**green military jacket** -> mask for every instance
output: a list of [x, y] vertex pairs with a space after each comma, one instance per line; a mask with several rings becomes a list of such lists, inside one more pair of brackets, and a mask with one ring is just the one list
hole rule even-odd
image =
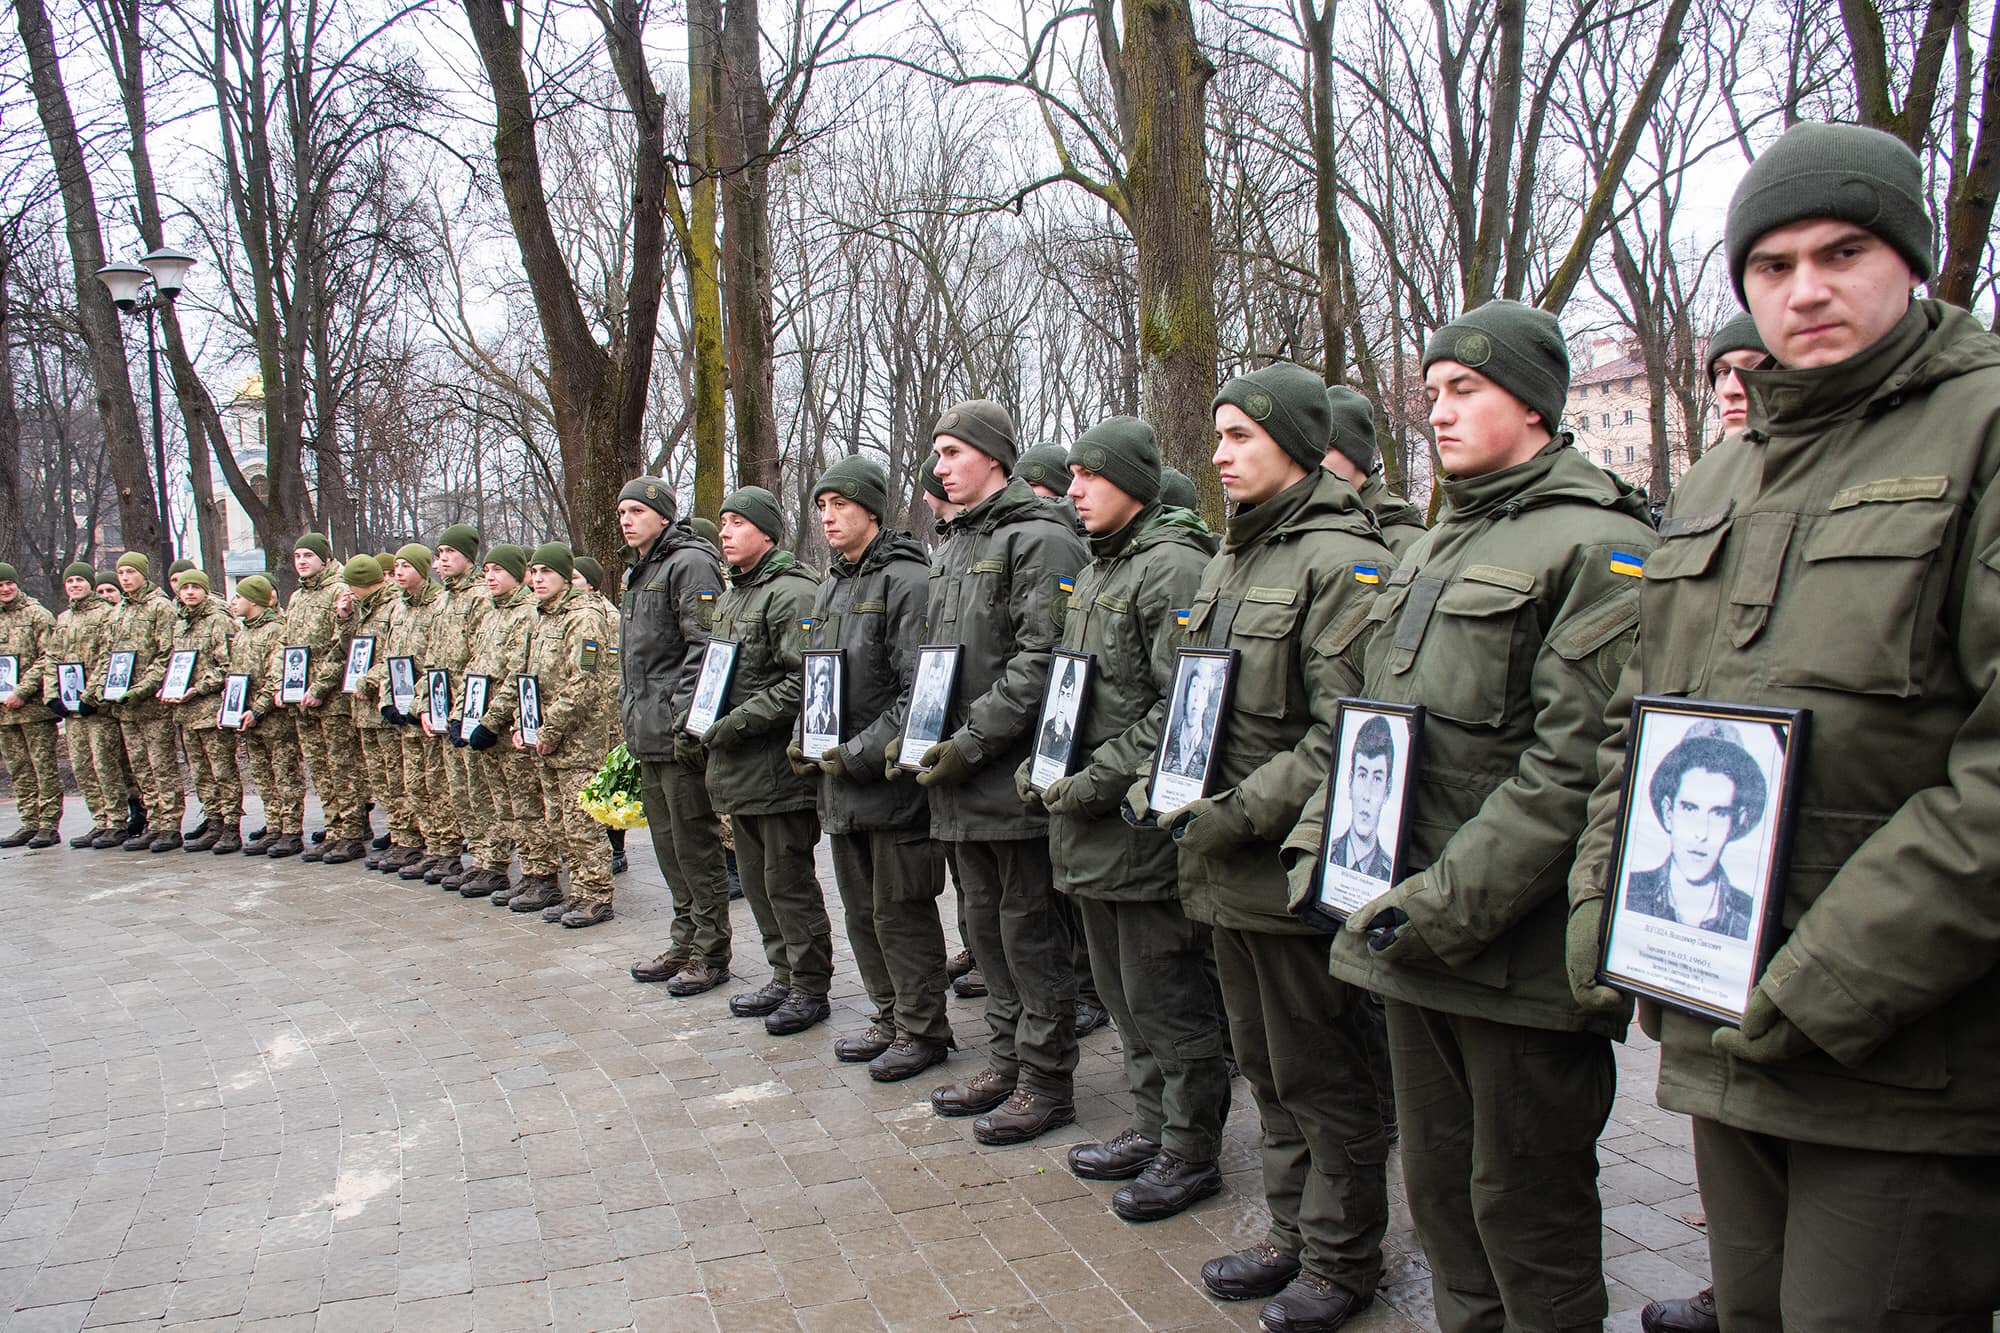
[[[1572, 999], [1564, 965], [1567, 872], [1596, 778], [1596, 753], [1607, 728], [1605, 711], [1637, 633], [1640, 580], [1630, 572], [1655, 543], [1642, 496], [1558, 439], [1529, 461], [1488, 476], [1443, 482], [1447, 508], [1438, 526], [1412, 546], [1375, 601], [1364, 656], [1363, 697], [1425, 706], [1403, 885], [1412, 928], [1438, 961], [1381, 960], [1360, 933], [1339, 933], [1331, 953], [1334, 974], [1378, 993], [1425, 1007], [1529, 1027], [1623, 1034], [1625, 1014], [1585, 1014]], [[1323, 783], [1290, 841], [1295, 902], [1313, 888], [1327, 793]]]
[[339, 565], [330, 563], [302, 582], [289, 599], [284, 613], [285, 637], [282, 647], [308, 647], [307, 693], [324, 706], [338, 697], [345, 670], [348, 635], [336, 616], [336, 598], [341, 585]]
[[1134, 828], [1118, 813], [1122, 799], [1135, 778], [1147, 772], [1172, 683], [1179, 615], [1191, 608], [1202, 573], [1219, 544], [1190, 511], [1148, 506], [1119, 532], [1088, 540], [1092, 558], [1079, 574], [1068, 607], [1061, 647], [1092, 657], [1091, 684], [1075, 746], [1075, 794], [1084, 803], [1082, 812], [1052, 814], [1048, 823], [1056, 886], [1077, 896], [1122, 901], [1177, 899], [1177, 857], [1172, 840], [1157, 828]]
[[723, 586], [721, 564], [716, 548], [682, 522], [669, 525], [644, 553], [627, 551], [628, 567], [619, 629], [620, 721], [629, 753], [643, 761], [668, 762], [674, 757], [674, 738], [687, 712]]
[[113, 705], [114, 715], [127, 720], [154, 720], [168, 717], [167, 706], [157, 701], [156, 694], [164, 680], [178, 605], [148, 581], [135, 593], [127, 594], [123, 603], [114, 610], [110, 651], [133, 651], [135, 655], [131, 685], [124, 697]]
[[[1046, 833], [1046, 815], [1023, 806], [1014, 787], [1014, 771], [1028, 755], [1053, 649], [1061, 635], [1069, 594], [1087, 553], [1068, 515], [1051, 500], [1035, 495], [1024, 481], [1015, 477], [1004, 488], [946, 523], [946, 540], [931, 571], [925, 642], [960, 645], [958, 676], [946, 722], [946, 735], [975, 772], [965, 784], [928, 787], [933, 836], [950, 842], [1033, 838]], [[896, 709], [898, 730], [909, 702], [907, 690]]]
[[[497, 736], [505, 739], [513, 729], [519, 710], [518, 677], [530, 670], [530, 639], [539, 611], [538, 601], [525, 583], [502, 597], [492, 598], [474, 634], [466, 669], [467, 675], [489, 676], [486, 708], [478, 723]], [[583, 594], [605, 620], [608, 636], [615, 637], [616, 629], [608, 604], [592, 593]], [[601, 650], [607, 654], [615, 651], [606, 644]]]
[[60, 684], [57, 669], [61, 663], [80, 663], [85, 669], [85, 700], [95, 707], [102, 702], [99, 690], [103, 682], [115, 611], [112, 605], [92, 592], [80, 599], [72, 599], [67, 609], [57, 616], [46, 647], [46, 669], [43, 677], [42, 696], [44, 702], [58, 700]]
[[605, 646], [607, 638], [602, 602], [567, 588], [548, 602], [538, 603], [530, 641], [530, 674], [535, 676], [543, 717], [540, 740], [550, 763], [562, 768], [599, 768], [609, 752], [615, 674]]
[[[1315, 466], [1304, 479], [1260, 505], [1241, 507], [1227, 525], [1222, 549], [1205, 567], [1179, 646], [1233, 648], [1239, 654], [1221, 747], [1213, 761], [1212, 796], [1249, 822], [1250, 840], [1209, 857], [1177, 849], [1183, 906], [1191, 920], [1262, 933], [1307, 933], [1309, 929], [1290, 914], [1280, 846], [1296, 826], [1308, 797], [1328, 770], [1337, 698], [1355, 693], [1362, 675], [1354, 644], [1363, 631], [1374, 592], [1391, 571], [1393, 559], [1353, 487]], [[1160, 731], [1156, 724], [1135, 738], [1149, 765]]]
[[[1749, 393], [1749, 429], [1703, 456], [1676, 490], [1641, 585], [1642, 635], [1613, 712], [1639, 691], [1813, 710], [1781, 907], [1784, 941], [1759, 985], [1817, 1048], [1794, 1060], [1758, 1065], [1714, 1053], [1709, 1022], [1642, 1003], [1641, 1020], [1663, 1045], [1658, 1098], [1669, 1109], [1788, 1139], [1915, 1152], [2000, 1156], [2000, 891], [2000, 489], [2000, 343], [1964, 311], [1923, 299], [1874, 347], [1835, 367], [1738, 372]], [[1601, 780], [1569, 886], [1575, 899], [1604, 894], [1623, 772], [1623, 727], [1607, 738]]]
[[285, 644], [285, 616], [274, 607], [261, 610], [243, 623], [230, 646], [228, 674], [242, 674], [250, 677], [246, 703], [248, 711], [261, 726], [273, 711], [274, 694], [280, 679], [279, 653]]
[[[358, 683], [356, 691], [348, 700], [354, 725], [360, 729], [380, 729], [387, 726], [380, 715], [381, 702], [377, 696], [378, 683], [373, 668], [388, 654], [395, 605], [399, 600], [395, 586], [385, 582], [369, 593], [352, 598], [350, 615], [345, 622], [350, 653], [354, 643], [364, 638], [373, 639], [370, 669]], [[380, 680], [381, 687], [386, 688], [386, 676]], [[345, 680], [345, 667], [343, 663], [342, 684]]]
[[1366, 476], [1358, 490], [1361, 501], [1376, 520], [1386, 545], [1399, 556], [1428, 530], [1422, 512], [1389, 490], [1378, 467]]
[[49, 646], [55, 627], [55, 618], [39, 601], [22, 591], [10, 602], [0, 606], [0, 654], [16, 657], [17, 683], [14, 692], [24, 702], [20, 708], [0, 708], [0, 724], [47, 723], [55, 718], [44, 703], [45, 697], [54, 697], [54, 669], [48, 663]]
[[171, 646], [173, 651], [192, 650], [195, 654], [194, 669], [185, 698], [172, 706], [176, 722], [186, 731], [214, 730], [218, 724], [218, 712], [229, 664], [230, 649], [238, 627], [234, 618], [225, 610], [218, 598], [212, 595], [195, 608], [179, 607]]
[[878, 829], [929, 830], [929, 808], [926, 794], [913, 782], [885, 780], [886, 746], [897, 736], [898, 702], [910, 685], [923, 632], [930, 563], [925, 548], [909, 534], [884, 529], [856, 562], [835, 559], [816, 596], [805, 647], [840, 650], [843, 655], [842, 754], [853, 780], [830, 774], [820, 780], [819, 810], [826, 831], [839, 834]]
[[719, 606], [713, 636], [740, 644], [720, 718], [740, 721], [745, 729], [733, 744], [710, 748], [704, 777], [711, 801], [718, 813], [758, 815], [809, 809], [816, 805], [817, 783], [793, 773], [785, 752], [795, 737], [802, 692], [802, 651], [817, 586], [789, 551], [773, 549], [752, 570], [735, 572]]

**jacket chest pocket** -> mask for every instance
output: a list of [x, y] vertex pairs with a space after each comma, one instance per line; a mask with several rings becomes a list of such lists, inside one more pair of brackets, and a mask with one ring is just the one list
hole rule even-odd
[[1644, 627], [1642, 650], [1647, 691], [1664, 694], [1692, 694], [1704, 689], [1716, 630], [1719, 572], [1715, 569], [1717, 557], [1730, 532], [1730, 511], [1668, 519], [1662, 524], [1659, 543], [1645, 560], [1640, 591], [1641, 623]]
[[1283, 718], [1292, 710], [1294, 661], [1299, 649], [1298, 625], [1302, 610], [1296, 589], [1251, 588], [1237, 607], [1230, 627], [1229, 644], [1240, 652], [1232, 706], [1262, 717]]
[[1404, 693], [1441, 716], [1468, 726], [1498, 727], [1508, 715], [1520, 648], [1522, 611], [1533, 599], [1533, 576], [1497, 567], [1473, 566], [1449, 584], [1418, 576], [1405, 598], [1394, 627], [1390, 655], [1391, 672], [1399, 676], [1414, 672]]

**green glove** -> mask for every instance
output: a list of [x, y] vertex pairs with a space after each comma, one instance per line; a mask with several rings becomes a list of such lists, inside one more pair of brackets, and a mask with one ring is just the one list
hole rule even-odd
[[910, 775], [908, 771], [899, 767], [897, 762], [900, 754], [900, 737], [891, 739], [886, 745], [884, 752], [884, 777], [891, 782], [906, 780]]
[[1711, 1044], [1716, 1052], [1756, 1064], [1766, 1064], [1794, 1060], [1814, 1049], [1812, 1042], [1771, 1000], [1760, 983], [1751, 993], [1740, 1030], [1719, 1026], [1712, 1035]]
[[1572, 907], [1567, 923], [1565, 945], [1566, 972], [1573, 999], [1585, 1012], [1617, 1012], [1628, 1002], [1623, 994], [1596, 981], [1600, 957], [1600, 946], [1605, 899], [1597, 897], [1583, 900]]
[[746, 721], [734, 712], [717, 720], [704, 735], [703, 744], [710, 749], [727, 749], [742, 744], [747, 727]]
[[974, 770], [963, 757], [955, 740], [948, 739], [929, 748], [921, 758], [922, 768], [917, 777], [918, 784], [926, 787], [962, 785], [973, 776]]
[[677, 732], [673, 739], [673, 755], [675, 763], [685, 768], [700, 770], [705, 766], [705, 752], [702, 745], [684, 732]]
[[824, 752], [818, 765], [818, 770], [839, 780], [860, 785], [867, 781], [864, 770], [851, 768], [841, 747], [835, 746]]
[[789, 766], [794, 774], [802, 778], [818, 778], [823, 772], [821, 764], [807, 759], [803, 751], [795, 741], [787, 745], [785, 752]]
[[1014, 776], [1015, 789], [1018, 797], [1024, 805], [1033, 810], [1039, 811], [1045, 808], [1042, 795], [1033, 788], [1031, 780], [1033, 758], [1022, 763], [1016, 770]]
[[1147, 828], [1157, 827], [1157, 820], [1149, 805], [1150, 775], [1138, 778], [1128, 789], [1121, 803], [1121, 813], [1126, 822], [1136, 827]]
[[1177, 844], [1195, 855], [1213, 857], [1249, 840], [1254, 832], [1248, 819], [1234, 802], [1204, 797], [1183, 806], [1161, 820], [1162, 825], [1170, 830]]
[[1385, 961], [1436, 960], [1436, 954], [1427, 944], [1405, 906], [1414, 885], [1422, 882], [1412, 878], [1369, 901], [1348, 915], [1343, 926], [1343, 932], [1364, 936], [1370, 952]]
[[1095, 789], [1080, 773], [1059, 778], [1041, 792], [1041, 803], [1052, 814], [1075, 815], [1088, 815], [1089, 806], [1095, 798]]

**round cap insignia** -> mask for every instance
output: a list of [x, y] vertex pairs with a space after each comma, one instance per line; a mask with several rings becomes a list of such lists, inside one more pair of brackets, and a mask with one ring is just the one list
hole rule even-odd
[[1077, 460], [1082, 466], [1092, 471], [1101, 471], [1105, 460], [1105, 455], [1102, 449], [1094, 446], [1084, 452]]
[[1467, 367], [1477, 368], [1490, 360], [1493, 349], [1490, 337], [1483, 332], [1474, 330], [1460, 333], [1454, 341], [1454, 359]]
[[940, 429], [953, 427], [958, 423], [959, 413], [955, 410], [947, 412], [940, 420], [938, 424]]
[[1269, 418], [1274, 408], [1274, 402], [1269, 394], [1261, 390], [1253, 390], [1244, 397], [1243, 411], [1254, 420], [1261, 422]]
[[646, 495], [649, 500], [658, 498], [660, 494], [659, 487], [649, 484], [646, 488]]

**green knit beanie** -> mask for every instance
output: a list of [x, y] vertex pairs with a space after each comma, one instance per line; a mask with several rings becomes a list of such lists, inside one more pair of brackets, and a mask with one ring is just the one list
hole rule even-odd
[[621, 490], [618, 499], [621, 503], [625, 501], [636, 501], [653, 509], [670, 524], [676, 518], [676, 503], [672, 487], [662, 478], [643, 476], [627, 482]]
[[933, 498], [942, 502], [949, 502], [949, 496], [936, 471], [937, 457], [933, 454], [923, 462], [920, 474], [922, 489]]
[[517, 544], [501, 543], [488, 549], [481, 564], [499, 566], [518, 583], [525, 581], [529, 554], [525, 548]]
[[1154, 430], [1141, 419], [1129, 416], [1113, 416], [1083, 432], [1068, 456], [1075, 465], [1103, 477], [1142, 505], [1151, 503], [1161, 496], [1161, 461]]
[[736, 513], [753, 524], [776, 542], [783, 540], [784, 530], [783, 515], [775, 495], [759, 485], [738, 488], [723, 499], [719, 513]]
[[404, 561], [412, 565], [425, 577], [429, 576], [433, 557], [430, 549], [419, 543], [412, 542], [404, 545], [397, 550], [395, 558], [400, 561]]
[[382, 567], [375, 558], [364, 553], [352, 556], [344, 563], [341, 577], [348, 586], [355, 588], [368, 588], [380, 584], [385, 576]]
[[441, 534], [436, 544], [438, 548], [449, 547], [459, 553], [470, 561], [478, 558], [480, 543], [478, 531], [471, 524], [459, 523], [447, 527]]
[[71, 578], [81, 577], [95, 585], [97, 581], [97, 574], [93, 567], [87, 563], [79, 561], [67, 565], [63, 571], [63, 579], [66, 581]]
[[1160, 492], [1159, 499], [1164, 506], [1198, 510], [1199, 504], [1198, 492], [1192, 479], [1179, 469], [1169, 466], [1163, 466], [1161, 472]]
[[946, 410], [938, 419], [932, 431], [932, 437], [951, 436], [1000, 462], [1004, 473], [1011, 475], [1018, 457], [1014, 423], [1008, 409], [992, 400], [978, 399], [961, 402]]
[[199, 569], [192, 569], [182, 572], [176, 583], [176, 590], [190, 585], [199, 587], [206, 591], [210, 589], [211, 583], [205, 572]]
[[860, 455], [852, 455], [839, 459], [827, 468], [814, 488], [810, 498], [816, 502], [821, 493], [832, 492], [864, 507], [879, 520], [887, 510], [887, 478], [882, 466]]
[[182, 574], [197, 568], [192, 560], [182, 558], [176, 560], [168, 567], [168, 580], [171, 584]]
[[387, 572], [392, 570], [396, 557], [394, 550], [386, 550], [375, 554], [375, 558], [382, 569]]
[[138, 552], [128, 552], [120, 556], [117, 562], [117, 568], [132, 568], [140, 572], [143, 577], [150, 577], [150, 560], [145, 554]]
[[1558, 319], [1549, 312], [1514, 301], [1494, 300], [1467, 312], [1435, 331], [1426, 347], [1421, 367], [1425, 372], [1437, 361], [1450, 360], [1480, 373], [1538, 414], [1552, 436], [1561, 431], [1570, 375], [1566, 343]]
[[1372, 403], [1363, 395], [1343, 384], [1327, 387], [1325, 392], [1331, 423], [1329, 447], [1337, 451], [1364, 474], [1371, 472], [1376, 465], [1377, 451]]
[[1888, 133], [1860, 126], [1803, 122], [1796, 124], [1754, 160], [1732, 197], [1725, 226], [1730, 276], [1739, 297], [1744, 295], [1744, 270], [1755, 242], [1775, 229], [1802, 221], [1827, 219], [1847, 222], [1868, 230], [1898, 251], [1922, 280], [1934, 274], [1933, 230], [1919, 159], [1901, 141]]
[[1317, 468], [1323, 459], [1329, 435], [1326, 397], [1320, 376], [1300, 365], [1280, 362], [1232, 379], [1225, 383], [1212, 401], [1211, 411], [1225, 404], [1237, 407], [1266, 431], [1287, 455], [1308, 469]]
[[239, 580], [236, 590], [237, 594], [253, 604], [268, 608], [276, 605], [276, 591], [270, 580], [263, 575], [252, 575]]
[[585, 555], [580, 555], [573, 558], [574, 574], [583, 576], [589, 586], [600, 593], [609, 596], [608, 589], [604, 586], [605, 580], [603, 565], [596, 558]]
[[330, 544], [325, 536], [316, 533], [308, 532], [299, 537], [294, 544], [294, 551], [306, 550], [316, 555], [323, 561], [332, 561], [332, 553]]
[[99, 587], [107, 585], [117, 587], [118, 583], [115, 574], [115, 570], [95, 570], [93, 576], [93, 587]]
[[0, 582], [18, 582], [18, 573], [15, 567], [10, 563], [0, 561]]
[[689, 530], [713, 546], [719, 545], [719, 529], [714, 521], [701, 517], [691, 517], [688, 521]]
[[1070, 459], [1069, 453], [1058, 445], [1040, 445], [1020, 453], [1012, 473], [1033, 485], [1039, 485], [1060, 495], [1067, 491], [1071, 478], [1068, 468]]
[[529, 566], [543, 566], [555, 571], [566, 581], [574, 574], [574, 557], [571, 548], [565, 543], [551, 541], [542, 543], [535, 548], [528, 561]]
[[1763, 341], [1752, 316], [1744, 311], [1730, 320], [1709, 338], [1705, 371], [1708, 382], [1713, 383], [1722, 357], [1730, 352], [1751, 351], [1768, 356], [1768, 349]]

